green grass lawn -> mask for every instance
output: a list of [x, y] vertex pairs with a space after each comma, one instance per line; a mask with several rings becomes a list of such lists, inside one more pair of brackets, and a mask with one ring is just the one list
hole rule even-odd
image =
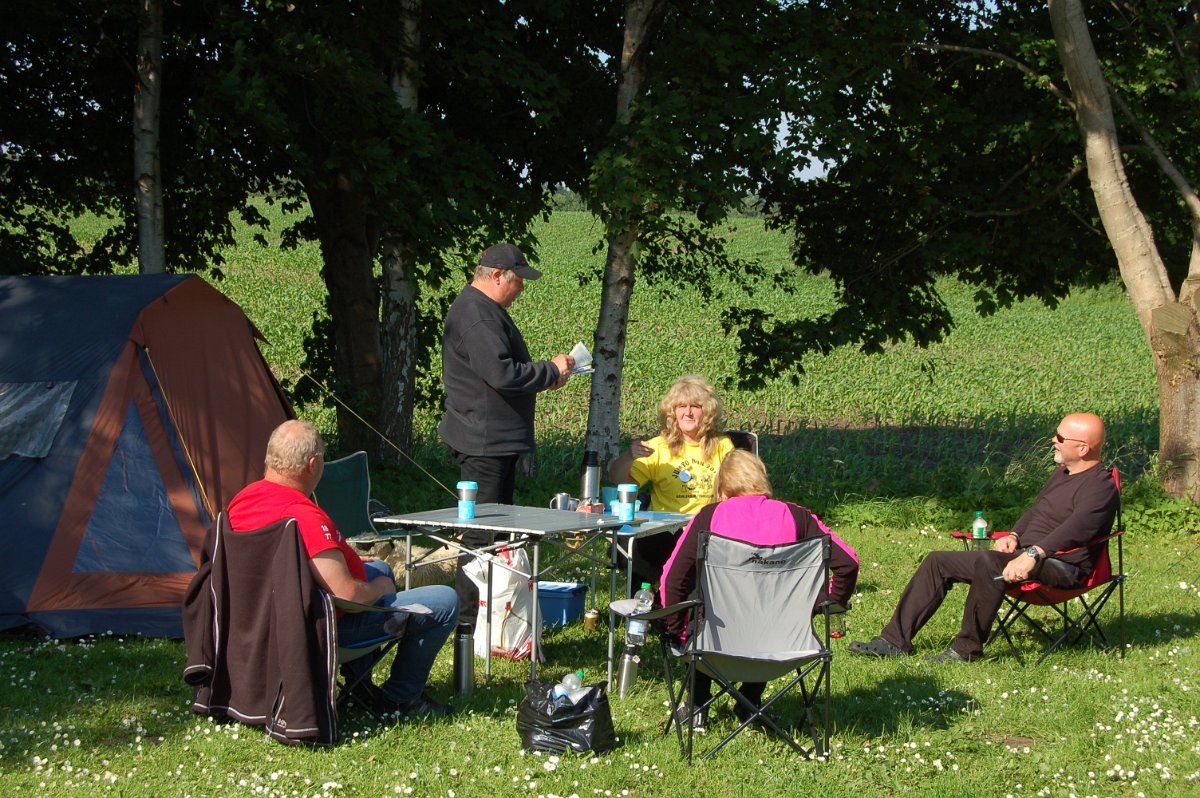
[[[1061, 651], [1039, 667], [1021, 668], [1001, 642], [980, 663], [931, 666], [916, 658], [900, 661], [865, 660], [845, 654], [847, 638], [834, 642], [832, 751], [828, 762], [803, 761], [767, 734], [747, 732], [712, 760], [687, 768], [673, 738], [659, 734], [666, 712], [661, 670], [648, 646], [638, 686], [627, 699], [612, 698], [613, 719], [623, 744], [604, 756], [557, 756], [521, 752], [515, 722], [529, 664], [495, 661], [493, 683], [455, 701], [460, 712], [450, 721], [379, 726], [352, 712], [344, 721], [344, 743], [331, 751], [288, 748], [245, 726], [217, 724], [188, 712], [190, 693], [181, 680], [182, 643], [105, 637], [74, 642], [6, 638], [0, 644], [0, 791], [5, 794], [230, 795], [612, 796], [821, 794], [836, 797], [904, 794], [1050, 796], [1187, 796], [1200, 790], [1200, 664], [1196, 607], [1200, 601], [1195, 544], [1180, 536], [1150, 538], [1131, 528], [1126, 549], [1129, 649], [1125, 658], [1084, 648]], [[862, 577], [849, 622], [849, 638], [872, 636], [884, 624], [914, 564], [930, 549], [957, 546], [942, 531], [869, 526], [837, 530], [862, 556]], [[545, 676], [557, 679], [568, 669], [583, 668], [589, 681], [604, 678], [604, 638], [577, 625], [547, 632]], [[965, 593], [960, 587], [917, 640], [920, 653], [942, 650], [954, 634]], [[447, 697], [452, 655], [446, 647], [432, 675], [439, 694]], [[714, 714], [702, 743], [733, 727], [728, 704]], [[1039, 651], [1035, 639], [1018, 638], [1026, 655]], [[799, 704], [785, 699], [782, 715], [794, 718]]]
[[[1182, 796], [1200, 795], [1200, 561], [1197, 508], [1164, 500], [1155, 488], [1157, 400], [1145, 341], [1119, 286], [1079, 291], [1054, 310], [1026, 302], [982, 320], [974, 315], [971, 290], [947, 280], [941, 288], [959, 326], [945, 342], [924, 351], [901, 344], [872, 359], [844, 349], [812, 360], [798, 386], [784, 380], [754, 394], [727, 386], [737, 369], [733, 342], [719, 332], [717, 303], [705, 307], [694, 292], [637, 285], [629, 332], [621, 421], [624, 435], [653, 431], [656, 399], [680, 373], [702, 373], [722, 387], [730, 425], [758, 431], [778, 496], [809, 504], [858, 550], [863, 566], [847, 639], [834, 642], [833, 749], [827, 762], [801, 761], [769, 735], [746, 733], [713, 760], [687, 768], [673, 740], [659, 735], [666, 712], [661, 670], [649, 654], [635, 693], [611, 704], [622, 746], [600, 757], [521, 753], [514, 722], [529, 665], [497, 661], [493, 683], [455, 701], [460, 711], [451, 721], [378, 726], [355, 714], [344, 719], [344, 743], [332, 750], [292, 749], [270, 741], [258, 730], [193, 717], [182, 679], [182, 642], [106, 637], [69, 642], [0, 635], [0, 795], [246, 796], [600, 796], [723, 795]], [[932, 666], [919, 660], [874, 662], [846, 655], [846, 640], [870, 638], [884, 625], [904, 584], [926, 551], [956, 546], [946, 531], [965, 525], [979, 507], [997, 529], [1013, 523], [1051, 467], [1046, 437], [1065, 411], [1099, 411], [1109, 423], [1108, 458], [1126, 473], [1128, 656], [1085, 649], [1062, 651], [1037, 668], [1021, 668], [1001, 643], [977, 664]], [[602, 230], [583, 214], [560, 213], [538, 230], [544, 279], [531, 285], [512, 311], [536, 356], [548, 356], [590, 339], [600, 297], [592, 246]], [[231, 252], [222, 289], [242, 305], [271, 341], [264, 353], [282, 379], [298, 377], [303, 333], [323, 294], [316, 247], [286, 252], [243, 244]], [[541, 505], [557, 490], [574, 491], [587, 413], [588, 383], [578, 379], [538, 402], [539, 454], [518, 483], [518, 501]], [[590, 682], [603, 677], [605, 641], [576, 625], [546, 633], [547, 677], [582, 667]], [[375, 489], [395, 510], [424, 509], [436, 487], [418, 471], [377, 465]], [[795, 296], [762, 286], [752, 300], [780, 312], [802, 313], [828, 306], [833, 294], [829, 281], [810, 277]], [[740, 220], [728, 234], [737, 252], [785, 270], [787, 248], [754, 220]], [[454, 471], [435, 439], [436, 409], [417, 413], [414, 456], [439, 479], [450, 481]], [[957, 629], [964, 591], [958, 588], [917, 641], [920, 654], [943, 650]], [[440, 697], [447, 697], [451, 660], [448, 646], [432, 674]], [[329, 410], [305, 406], [301, 411], [332, 433]], [[733, 722], [728, 708], [712, 717], [708, 740]], [[1035, 654], [1036, 640], [1021, 638], [1026, 653]], [[747, 300], [734, 292], [720, 302]]]

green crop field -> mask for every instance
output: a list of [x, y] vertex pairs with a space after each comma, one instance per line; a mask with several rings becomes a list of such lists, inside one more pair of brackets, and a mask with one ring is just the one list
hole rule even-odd
[[[622, 435], [653, 432], [657, 397], [679, 374], [699, 372], [721, 387], [730, 426], [757, 431], [779, 496], [809, 504], [858, 550], [862, 570], [846, 639], [833, 641], [833, 748], [825, 762], [800, 760], [768, 734], [747, 732], [709, 762], [685, 765], [672, 738], [661, 737], [665, 696], [661, 668], [647, 645], [640, 681], [630, 697], [611, 701], [620, 747], [597, 757], [522, 753], [514, 724], [528, 665], [497, 661], [492, 683], [454, 701], [459, 711], [450, 721], [378, 725], [355, 713], [343, 718], [343, 743], [330, 751], [287, 748], [244, 726], [216, 724], [190, 713], [181, 642], [107, 636], [58, 642], [19, 634], [0, 636], [0, 794], [160, 796], [656, 796], [813, 794], [824, 796], [1192, 796], [1200, 792], [1200, 515], [1195, 507], [1166, 500], [1156, 488], [1157, 399], [1146, 344], [1119, 285], [1076, 292], [1053, 310], [1027, 302], [982, 320], [973, 313], [972, 290], [948, 281], [940, 286], [958, 327], [944, 343], [923, 351], [901, 344], [874, 358], [845, 350], [812, 359], [796, 386], [784, 379], [757, 393], [737, 391], [735, 343], [720, 332], [719, 308], [747, 300], [788, 315], [819, 311], [834, 300], [829, 281], [809, 277], [795, 296], [765, 285], [706, 304], [692, 289], [637, 284], [625, 360]], [[923, 554], [957, 545], [948, 535], [980, 507], [997, 528], [1013, 522], [1051, 467], [1047, 436], [1064, 412], [1094, 409], [1109, 422], [1108, 458], [1126, 473], [1127, 656], [1084, 648], [1062, 650], [1038, 667], [1022, 667], [1001, 643], [972, 665], [859, 659], [846, 654], [846, 641], [876, 634]], [[590, 339], [599, 304], [600, 227], [584, 214], [560, 212], [536, 230], [544, 279], [529, 286], [512, 310], [535, 355], [549, 356]], [[222, 289], [242, 305], [271, 341], [264, 353], [283, 381], [300, 377], [302, 337], [323, 295], [316, 247], [287, 252], [247, 242], [230, 251]], [[587, 415], [587, 378], [538, 400], [538, 454], [518, 483], [518, 501], [542, 505], [555, 490], [573, 491]], [[577, 625], [545, 633], [547, 677], [583, 667], [589, 682], [604, 678], [605, 640]], [[440, 488], [419, 471], [377, 466], [377, 491], [395, 509], [423, 509]], [[745, 218], [726, 233], [736, 254], [786, 270], [786, 243]], [[455, 475], [434, 434], [437, 410], [418, 412], [413, 456], [444, 483]], [[960, 588], [917, 639], [919, 654], [943, 650], [958, 627], [964, 592]], [[433, 670], [435, 693], [447, 699], [451, 660], [447, 647]], [[735, 723], [727, 705], [714, 713], [705, 743]], [[300, 407], [332, 436], [332, 414], [324, 407]], [[1017, 639], [1025, 654], [1036, 654], [1038, 641], [1024, 634]], [[781, 715], [794, 720], [799, 706], [784, 700]], [[588, 578], [577, 567], [555, 578]]]
[[[995, 523], [1011, 522], [1050, 463], [1045, 437], [1065, 412], [1090, 409], [1103, 415], [1109, 427], [1109, 457], [1134, 479], [1155, 466], [1157, 399], [1147, 345], [1119, 285], [1079, 291], [1053, 310], [1029, 301], [982, 319], [975, 313], [971, 289], [945, 279], [939, 286], [958, 326], [946, 341], [925, 351], [903, 343], [873, 357], [848, 349], [810, 359], [798, 384], [782, 378], [758, 392], [738, 391], [732, 384], [738, 372], [736, 341], [722, 334], [719, 311], [730, 304], [751, 302], [785, 316], [818, 313], [832, 305], [832, 282], [808, 276], [793, 296], [765, 283], [748, 296], [732, 289], [708, 305], [689, 287], [637, 284], [632, 305], [622, 385], [622, 436], [653, 434], [658, 398], [680, 374], [701, 373], [721, 388], [729, 427], [757, 431], [779, 494], [829, 513], [876, 504], [881, 497], [928, 513], [921, 521], [946, 523], [978, 506], [992, 508]], [[602, 230], [586, 213], [560, 212], [536, 230], [541, 245], [536, 254], [546, 276], [528, 286], [511, 311], [536, 358], [568, 350], [579, 340], [590, 346], [599, 306], [599, 277], [604, 253], [592, 254]], [[271, 341], [264, 351], [282, 381], [300, 380], [303, 334], [323, 295], [316, 246], [285, 252], [253, 246], [248, 243], [231, 252], [221, 288], [242, 305]], [[585, 376], [539, 399], [537, 425], [539, 448], [530, 476], [518, 485], [520, 500], [538, 504], [555, 491], [576, 489], [563, 475], [573, 473], [582, 455], [589, 387]], [[759, 261], [772, 271], [789, 269], [786, 242], [754, 219], [737, 219], [727, 233], [734, 255]], [[418, 412], [413, 456], [444, 483], [454, 472], [433, 431], [440, 416], [436, 408]], [[393, 509], [413, 509], [437, 487], [418, 471], [382, 480]], [[332, 414], [314, 406], [300, 409], [333, 435]], [[472, 259], [463, 256], [463, 281]]]

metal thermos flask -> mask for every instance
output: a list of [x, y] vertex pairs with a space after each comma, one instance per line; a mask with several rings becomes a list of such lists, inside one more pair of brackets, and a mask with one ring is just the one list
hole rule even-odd
[[580, 486], [580, 504], [593, 504], [600, 498], [600, 471], [598, 453], [594, 450], [586, 450], [584, 456], [581, 469]]
[[617, 677], [619, 698], [625, 698], [636, 683], [638, 667], [640, 659], [634, 646], [627, 645], [620, 659]]
[[465, 695], [471, 693], [474, 686], [474, 657], [472, 627], [466, 623], [460, 623], [457, 627], [454, 645], [454, 659], [453, 663], [454, 679], [454, 686], [456, 694]]

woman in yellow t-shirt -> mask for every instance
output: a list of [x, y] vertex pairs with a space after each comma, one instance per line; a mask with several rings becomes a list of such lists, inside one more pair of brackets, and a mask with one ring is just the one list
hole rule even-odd
[[[702, 377], [689, 375], [677, 380], [659, 402], [660, 435], [646, 441], [634, 440], [628, 449], [612, 462], [607, 472], [611, 484], [630, 483], [650, 486], [650, 510], [694, 514], [714, 499], [716, 472], [724, 456], [734, 448], [730, 439], [722, 433], [723, 415], [722, 403], [709, 382]], [[657, 582], [664, 563], [673, 551], [676, 535], [654, 535], [638, 541], [634, 565], [636, 581]]]

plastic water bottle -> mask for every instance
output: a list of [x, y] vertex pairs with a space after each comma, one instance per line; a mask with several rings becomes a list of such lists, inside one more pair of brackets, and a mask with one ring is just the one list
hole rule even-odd
[[552, 694], [554, 701], [563, 698], [572, 698], [573, 692], [581, 689], [583, 685], [584, 672], [581, 669], [576, 671], [565, 674], [561, 681], [553, 689]]
[[975, 518], [972, 524], [972, 535], [975, 540], [986, 540], [988, 537], [988, 525], [986, 520], [984, 519], [982, 510], [975, 510]]
[[[644, 642], [648, 625], [648, 621], [631, 619], [627, 622], [626, 631], [626, 645], [636, 648]], [[636, 605], [634, 614], [642, 614], [648, 612], [652, 609], [654, 596], [650, 589], [650, 584], [643, 582], [640, 589], [634, 594]]]

